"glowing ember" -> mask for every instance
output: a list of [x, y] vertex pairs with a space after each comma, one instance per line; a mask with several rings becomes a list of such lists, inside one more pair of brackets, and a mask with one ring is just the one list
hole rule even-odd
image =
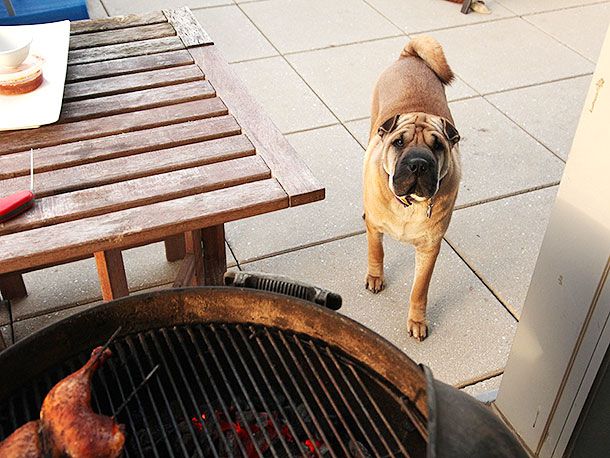
[[[204, 426], [219, 445], [226, 443], [236, 450], [228, 450], [229, 455], [239, 455], [239, 446], [236, 442], [236, 438], [240, 442], [249, 458], [256, 458], [265, 453], [270, 447], [281, 435], [285, 442], [295, 444], [295, 439], [286, 421], [276, 412], [272, 416], [265, 412], [256, 412], [246, 411], [239, 415], [232, 406], [229, 410], [232, 418], [227, 418], [223, 412], [217, 410], [213, 414], [218, 426], [212, 426], [207, 422], [208, 418], [204, 412], [197, 416], [192, 417], [191, 421], [196, 431], [203, 432]], [[317, 439], [307, 439], [299, 441], [306, 447], [307, 457], [316, 457], [326, 452], [323, 442]], [[219, 440], [218, 427], [225, 437], [225, 441]], [[274, 426], [274, 420], [279, 430]]]

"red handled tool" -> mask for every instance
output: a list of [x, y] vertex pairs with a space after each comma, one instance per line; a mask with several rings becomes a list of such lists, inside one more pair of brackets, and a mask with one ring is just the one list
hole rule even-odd
[[34, 188], [33, 173], [34, 173], [33, 160], [33, 150], [30, 151], [30, 190], [19, 191], [13, 194], [3, 198], [0, 198], [0, 223], [7, 221], [24, 212], [33, 206], [35, 196], [33, 192]]

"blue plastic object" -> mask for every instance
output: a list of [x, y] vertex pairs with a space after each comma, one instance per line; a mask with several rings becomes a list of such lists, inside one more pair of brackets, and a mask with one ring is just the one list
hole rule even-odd
[[86, 4], [86, 0], [11, 0], [15, 15], [11, 16], [3, 0], [0, 0], [0, 25], [20, 25], [46, 23], [64, 20], [80, 20], [89, 18]]

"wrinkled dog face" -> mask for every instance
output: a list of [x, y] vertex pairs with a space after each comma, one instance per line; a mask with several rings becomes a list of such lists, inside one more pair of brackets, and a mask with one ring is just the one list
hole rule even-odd
[[459, 140], [459, 134], [453, 125], [444, 118], [423, 113], [412, 113], [395, 117], [388, 120], [380, 127], [378, 132], [383, 141], [383, 166], [389, 177], [389, 187], [396, 196], [403, 197], [409, 197], [421, 201], [431, 198], [437, 193], [441, 179], [446, 175], [450, 160], [450, 151]]

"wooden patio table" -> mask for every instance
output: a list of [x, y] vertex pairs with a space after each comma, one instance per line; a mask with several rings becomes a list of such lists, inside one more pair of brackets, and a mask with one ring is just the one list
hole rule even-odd
[[121, 250], [164, 239], [168, 261], [184, 259], [175, 285], [220, 284], [226, 265], [223, 223], [325, 198], [323, 188], [236, 77], [188, 8], [72, 23], [67, 76], [60, 121], [32, 130], [0, 132], [0, 197], [29, 187], [29, 153], [34, 148], [36, 203], [30, 211], [0, 225], [0, 291], [5, 300], [26, 295], [22, 272], [95, 256], [104, 301], [129, 294]]

